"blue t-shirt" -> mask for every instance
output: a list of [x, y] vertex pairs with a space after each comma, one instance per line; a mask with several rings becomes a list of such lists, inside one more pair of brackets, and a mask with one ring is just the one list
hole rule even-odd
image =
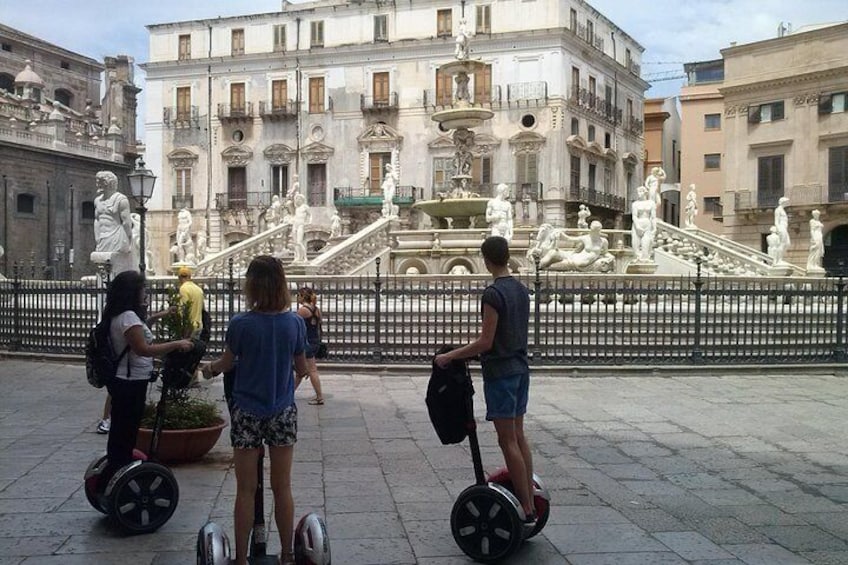
[[294, 312], [271, 313], [246, 312], [233, 317], [227, 330], [226, 344], [237, 359], [232, 395], [233, 403], [244, 411], [259, 417], [273, 416], [294, 403], [293, 361], [295, 356], [304, 352], [306, 329], [303, 319]]
[[484, 290], [480, 307], [488, 303], [498, 314], [497, 326], [491, 350], [480, 354], [483, 377], [486, 381], [529, 372], [527, 355], [529, 315], [529, 289], [512, 276], [498, 278]]

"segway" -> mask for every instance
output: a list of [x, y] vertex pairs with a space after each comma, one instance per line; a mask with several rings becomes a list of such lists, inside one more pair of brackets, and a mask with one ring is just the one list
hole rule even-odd
[[170, 469], [155, 461], [158, 444], [164, 420], [168, 391], [173, 388], [185, 388], [190, 382], [205, 351], [205, 343], [194, 339], [194, 348], [187, 352], [172, 352], [166, 356], [162, 368], [151, 375], [151, 382], [155, 382], [160, 375], [162, 379], [161, 395], [157, 406], [150, 448], [146, 454], [137, 449], [133, 450], [134, 461], [117, 470], [104, 486], [100, 478], [108, 463], [105, 455], [94, 460], [89, 466], [84, 476], [84, 487], [87, 500], [97, 510], [111, 517], [120, 528], [129, 534], [141, 534], [154, 532], [168, 521], [176, 509], [179, 499], [178, 483]]
[[[474, 390], [467, 364], [455, 360], [447, 370], [441, 370], [434, 364], [434, 373], [428, 391], [428, 407], [432, 420], [443, 443], [459, 443], [467, 434], [475, 475], [475, 484], [462, 491], [453, 506], [450, 521], [452, 534], [457, 544], [464, 553], [477, 562], [493, 563], [508, 557], [516, 551], [524, 540], [537, 534], [544, 526], [548, 519], [550, 508], [550, 497], [535, 474], [534, 503], [538, 519], [533, 523], [525, 524], [526, 517], [520, 502], [513, 492], [508, 472], [504, 469], [487, 478], [484, 473], [477, 435], [473, 406]], [[449, 415], [439, 411], [434, 405], [438, 400], [440, 394], [448, 402], [460, 401], [453, 406], [454, 413]], [[452, 433], [444, 428], [444, 424], [450, 422], [454, 425], [464, 425], [464, 430], [456, 430]], [[450, 388], [457, 389], [451, 394]]]

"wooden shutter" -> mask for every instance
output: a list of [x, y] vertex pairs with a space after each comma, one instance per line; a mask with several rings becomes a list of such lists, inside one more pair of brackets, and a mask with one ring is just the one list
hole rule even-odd
[[841, 147], [834, 147], [829, 149], [828, 181], [829, 201], [842, 201], [847, 200], [844, 194], [848, 193], [848, 145]]
[[191, 36], [187, 34], [185, 35], [180, 35], [179, 37], [178, 60], [187, 60], [191, 58]]
[[391, 162], [391, 153], [369, 153], [369, 185], [370, 183], [369, 190], [371, 194], [380, 195], [381, 193], [382, 182], [385, 174], [385, 165]]
[[313, 77], [309, 79], [309, 93], [310, 97], [309, 102], [309, 113], [324, 113], [324, 77]]
[[492, 66], [489, 64], [474, 73], [474, 102], [480, 104], [492, 102]]
[[191, 87], [178, 87], [176, 90], [177, 114], [176, 121], [187, 121], [190, 119], [191, 107]]
[[231, 111], [234, 113], [245, 113], [245, 83], [234, 83], [230, 85], [230, 97]]
[[231, 33], [231, 55], [239, 55], [244, 54], [244, 44], [245, 46], [244, 29], [234, 29]]
[[450, 9], [437, 10], [437, 36], [450, 36], [452, 33], [452, 10]]
[[380, 72], [372, 74], [373, 100], [375, 104], [387, 105], [389, 101], [389, 72]]
[[272, 109], [277, 110], [285, 108], [287, 100], [287, 80], [283, 79], [272, 81]]
[[774, 121], [784, 119], [785, 116], [784, 111], [784, 101], [780, 101], [772, 104], [772, 115], [771, 119]]
[[312, 21], [311, 24], [311, 39], [310, 43], [311, 47], [323, 47], [324, 43], [323, 29], [324, 23], [323, 21]]
[[286, 45], [286, 27], [284, 23], [280, 25], [274, 25], [274, 50], [278, 52], [285, 51]]
[[452, 103], [452, 76], [443, 71], [437, 70], [436, 73], [436, 105], [447, 106]]
[[491, 7], [488, 5], [481, 5], [476, 7], [476, 33], [481, 34], [486, 34], [491, 33]]

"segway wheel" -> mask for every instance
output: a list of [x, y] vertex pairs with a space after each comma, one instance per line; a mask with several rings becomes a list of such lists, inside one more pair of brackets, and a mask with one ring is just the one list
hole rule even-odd
[[519, 515], [520, 505], [513, 495], [496, 485], [474, 485], [464, 490], [457, 499], [453, 507], [451, 517], [451, 530], [456, 543], [464, 553], [476, 561], [486, 563], [493, 563], [509, 556], [519, 547], [522, 541], [522, 524]]
[[[538, 534], [544, 527], [549, 519], [550, 511], [550, 496], [538, 475], [533, 473], [534, 485], [534, 504], [537, 516], [537, 520], [535, 525], [525, 538], [528, 539]], [[500, 468], [489, 476], [488, 481], [501, 485], [514, 494], [513, 485], [507, 468]]]
[[92, 507], [102, 513], [107, 514], [107, 509], [101, 504], [100, 495], [105, 485], [100, 485], [100, 477], [107, 464], [107, 457], [104, 455], [92, 461], [88, 467], [84, 476], [84, 489], [87, 500]]
[[168, 468], [156, 463], [145, 462], [131, 468], [120, 474], [111, 490], [109, 513], [121, 528], [132, 534], [150, 533], [158, 529], [168, 521], [176, 509], [179, 498], [179, 490], [177, 482]]
[[229, 565], [231, 552], [228, 538], [221, 527], [221, 526], [213, 522], [209, 522], [198, 532], [197, 547], [197, 565]]

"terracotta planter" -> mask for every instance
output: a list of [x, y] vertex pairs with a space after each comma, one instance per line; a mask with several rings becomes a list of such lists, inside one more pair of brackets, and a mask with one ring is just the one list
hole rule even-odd
[[[160, 461], [168, 463], [184, 463], [198, 460], [212, 449], [219, 438], [224, 428], [228, 425], [224, 420], [220, 420], [219, 424], [205, 428], [178, 430], [163, 430], [160, 435], [157, 457]], [[146, 453], [151, 445], [152, 430], [147, 428], [140, 428], [136, 444], [137, 448]]]

